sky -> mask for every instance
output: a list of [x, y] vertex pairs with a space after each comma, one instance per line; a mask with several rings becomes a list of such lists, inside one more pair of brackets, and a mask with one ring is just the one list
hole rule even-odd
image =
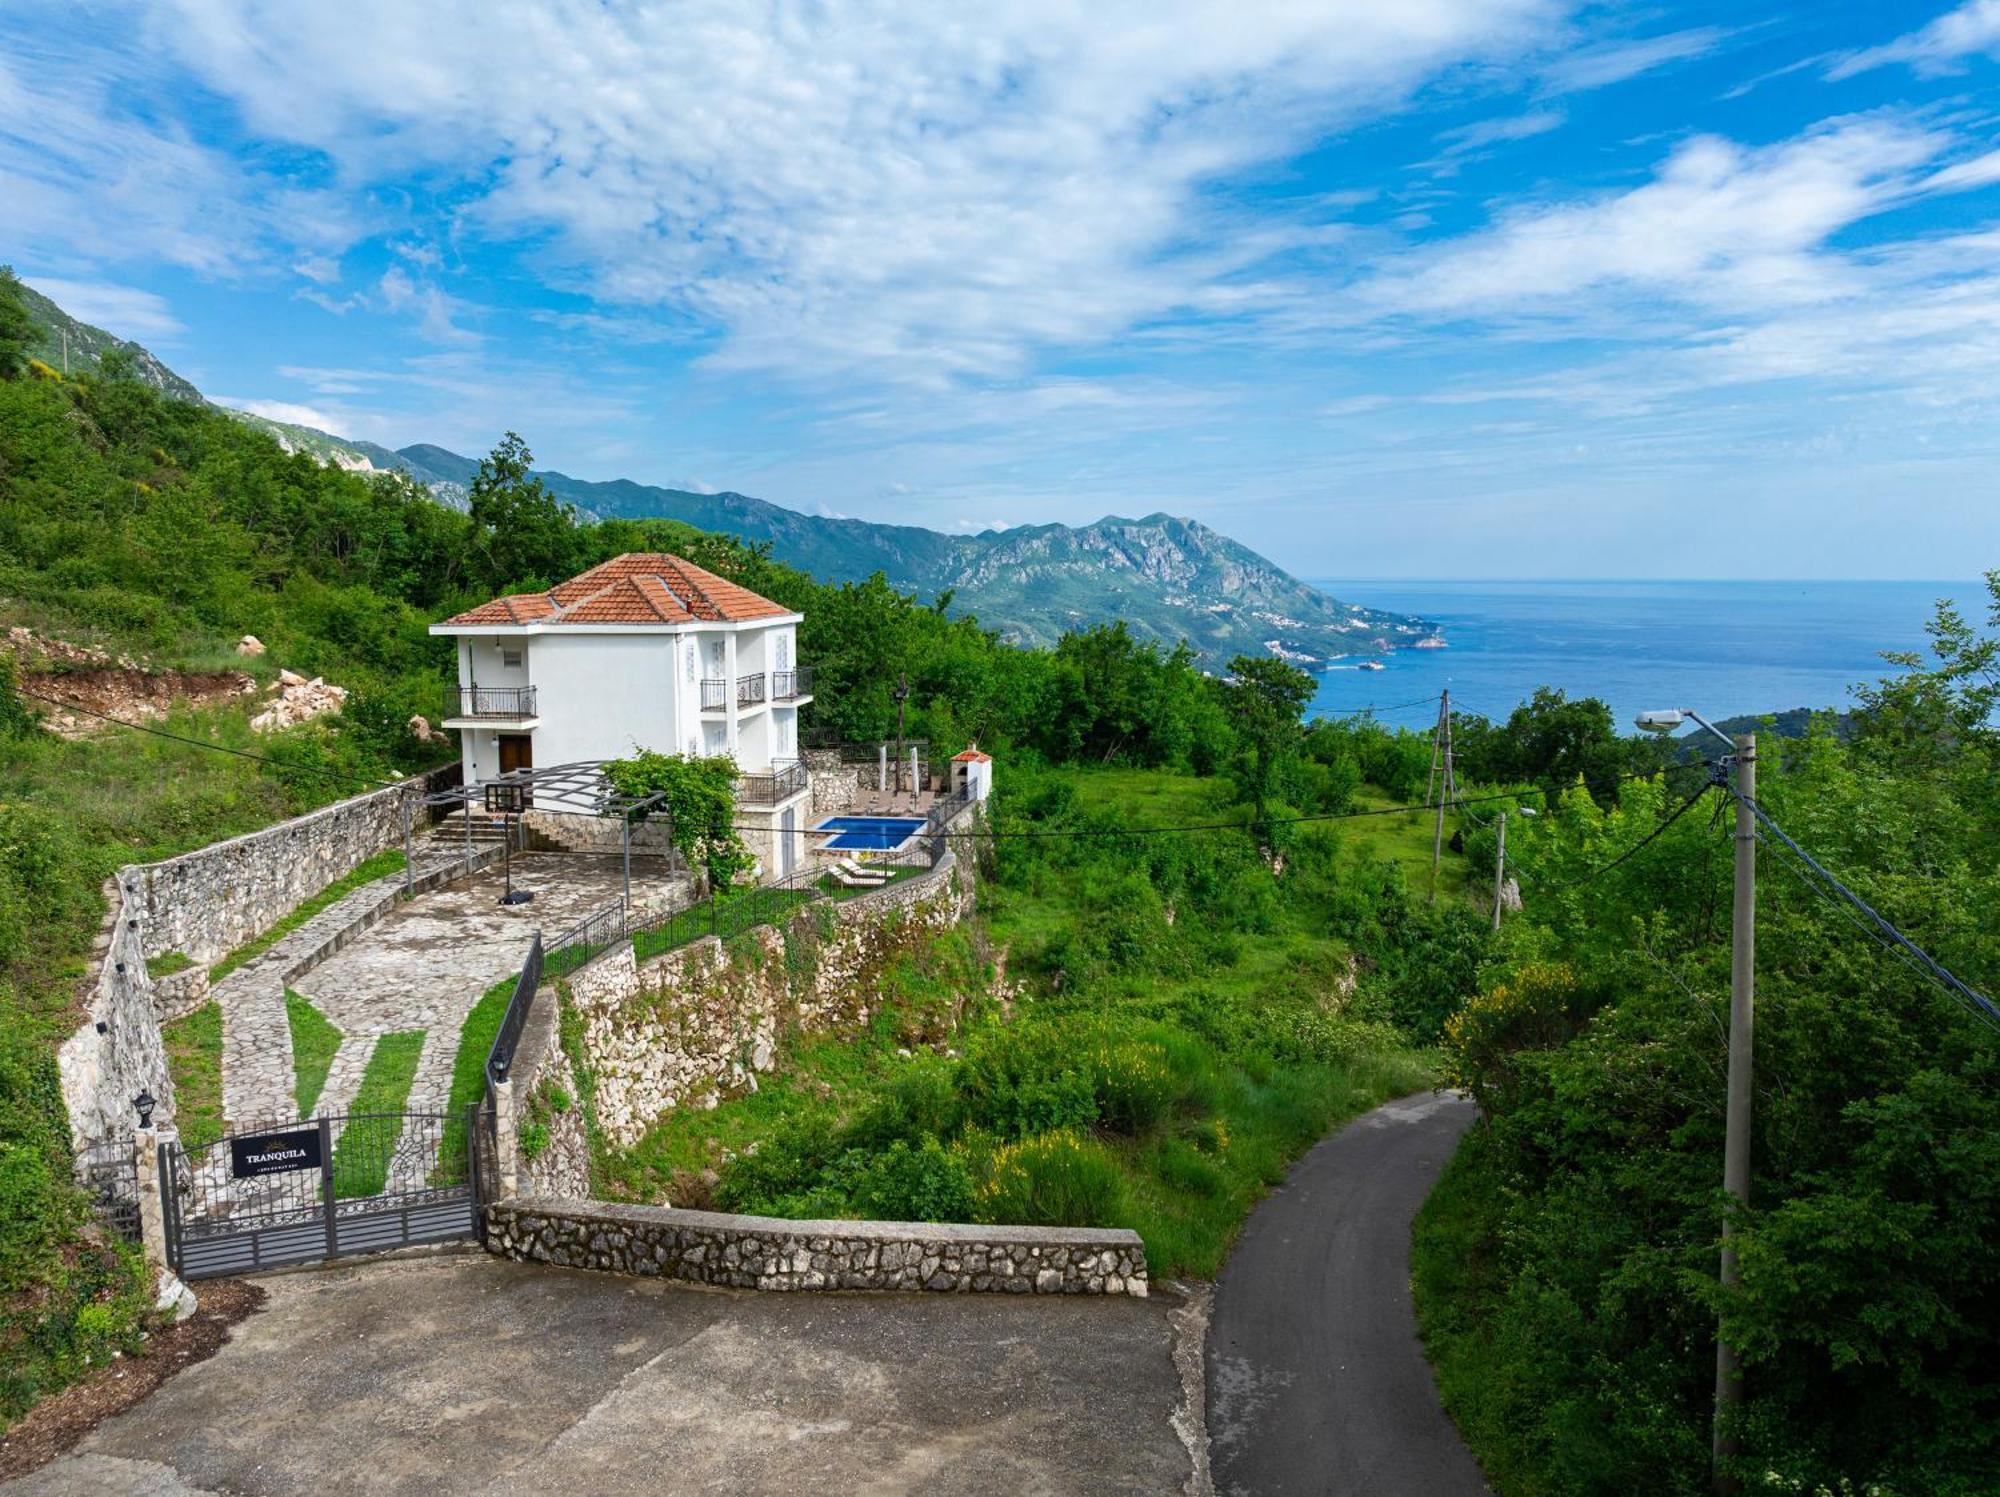
[[955, 530], [1169, 511], [1206, 522], [1310, 577], [1962, 577], [2000, 558], [2000, 1], [1578, 5], [1551, 0], [987, 0], [982, 5], [403, 0], [0, 0], [0, 258], [77, 315], [147, 344], [217, 401], [391, 446], [430, 441], [474, 455], [518, 429], [542, 465], [579, 476], [748, 492], [798, 509]]

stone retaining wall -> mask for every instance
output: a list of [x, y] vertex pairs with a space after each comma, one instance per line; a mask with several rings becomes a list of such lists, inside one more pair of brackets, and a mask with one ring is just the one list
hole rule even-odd
[[508, 1083], [513, 1089], [518, 1182], [524, 1195], [582, 1200], [591, 1196], [589, 1135], [579, 1083], [560, 1041], [558, 1005], [554, 994], [545, 988], [531, 1007], [516, 1048]]
[[582, 1022], [585, 1054], [594, 1080], [594, 1118], [605, 1144], [618, 1149], [635, 1143], [660, 1116], [678, 1106], [712, 1106], [724, 1097], [755, 1089], [755, 1073], [770, 1069], [783, 1030], [857, 1031], [877, 1010], [880, 981], [892, 962], [963, 920], [975, 901], [974, 863], [947, 852], [936, 868], [880, 890], [842, 901], [821, 901], [802, 908], [784, 928], [757, 927], [729, 944], [705, 936], [639, 965], [629, 941], [619, 943], [568, 977], [570, 1005]]
[[842, 814], [852, 810], [858, 798], [862, 765], [845, 762], [838, 750], [808, 749], [801, 755], [810, 773], [811, 788], [809, 824], [826, 816]]
[[159, 863], [127, 866], [118, 875], [128, 917], [138, 917], [145, 956], [177, 951], [206, 966], [269, 928], [282, 917], [375, 854], [402, 845], [406, 809], [417, 830], [428, 824], [424, 795], [458, 776], [456, 765]]
[[[86, 1020], [58, 1050], [59, 1073], [74, 1142], [79, 1148], [130, 1132], [136, 1120], [130, 1099], [142, 1090], [153, 1094], [160, 1122], [174, 1117], [174, 1094], [159, 1025], [193, 1010], [212, 996], [206, 970], [214, 958], [255, 936], [365, 859], [402, 841], [402, 804], [409, 799], [414, 819], [423, 820], [422, 794], [457, 777], [457, 765], [432, 774], [158, 864], [127, 866], [103, 886], [108, 910], [91, 961], [93, 974], [84, 993]], [[281, 1015], [283, 983], [336, 948], [402, 897], [401, 873], [355, 891], [230, 977], [229, 982], [267, 980]], [[264, 894], [242, 902], [261, 911], [250, 929], [227, 880], [239, 874], [257, 879]], [[157, 980], [148, 975], [147, 962], [171, 950], [189, 955], [196, 965]], [[302, 856], [315, 847], [305, 868], [278, 880], [271, 870], [287, 852]], [[419, 889], [448, 881], [466, 869], [456, 861], [417, 877]], [[303, 893], [280, 909], [270, 907], [269, 890], [302, 880]], [[239, 929], [245, 933], [217, 949], [213, 942]], [[279, 1023], [274, 1043], [289, 1044], [288, 1031]], [[173, 898], [195, 901], [185, 910], [169, 902]], [[379, 833], [389, 839], [371, 846], [367, 839]]]
[[1077, 1229], [828, 1220], [805, 1221], [570, 1200], [519, 1198], [486, 1207], [487, 1250], [519, 1260], [724, 1286], [773, 1290], [924, 1290], [938, 1292], [1146, 1295], [1149, 1287], [1143, 1245], [1136, 1234], [1122, 1229]]
[[[526, 830], [565, 850], [576, 852], [619, 854], [624, 848], [622, 820], [572, 813], [538, 810], [525, 812], [520, 819]], [[633, 825], [630, 846], [634, 855], [673, 857], [674, 852], [668, 827], [664, 821], [649, 821]]]

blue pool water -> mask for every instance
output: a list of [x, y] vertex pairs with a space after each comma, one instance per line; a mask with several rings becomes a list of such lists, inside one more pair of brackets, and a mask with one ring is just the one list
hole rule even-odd
[[839, 834], [824, 845], [827, 849], [843, 851], [882, 851], [896, 848], [926, 824], [923, 818], [908, 818], [853, 816], [840, 816], [827, 819], [812, 829], [817, 832], [835, 832]]

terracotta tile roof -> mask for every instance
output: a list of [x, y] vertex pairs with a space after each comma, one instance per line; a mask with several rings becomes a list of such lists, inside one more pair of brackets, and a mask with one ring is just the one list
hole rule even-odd
[[953, 762], [992, 762], [991, 756], [978, 750], [970, 748], [954, 756]]
[[492, 600], [453, 618], [447, 622], [462, 624], [522, 624], [547, 617], [556, 610], [546, 593], [526, 593], [504, 596]]
[[496, 599], [445, 621], [450, 624], [518, 624], [540, 621], [546, 626], [569, 624], [736, 622], [783, 616], [792, 611], [679, 557], [664, 553], [628, 553], [609, 560], [554, 587], [547, 594], [518, 594]]

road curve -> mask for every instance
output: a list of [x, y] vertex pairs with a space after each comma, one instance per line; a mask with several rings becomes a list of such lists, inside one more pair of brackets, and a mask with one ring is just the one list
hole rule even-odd
[[1476, 1464], [1443, 1411], [1418, 1338], [1409, 1290], [1411, 1220], [1476, 1110], [1459, 1098], [1422, 1093], [1381, 1106], [1317, 1144], [1249, 1218], [1220, 1275], [1207, 1342], [1207, 1416], [1214, 1487], [1225, 1497], [1269, 1497], [1338, 1493], [1338, 1497], [1475, 1497], [1488, 1491]]

